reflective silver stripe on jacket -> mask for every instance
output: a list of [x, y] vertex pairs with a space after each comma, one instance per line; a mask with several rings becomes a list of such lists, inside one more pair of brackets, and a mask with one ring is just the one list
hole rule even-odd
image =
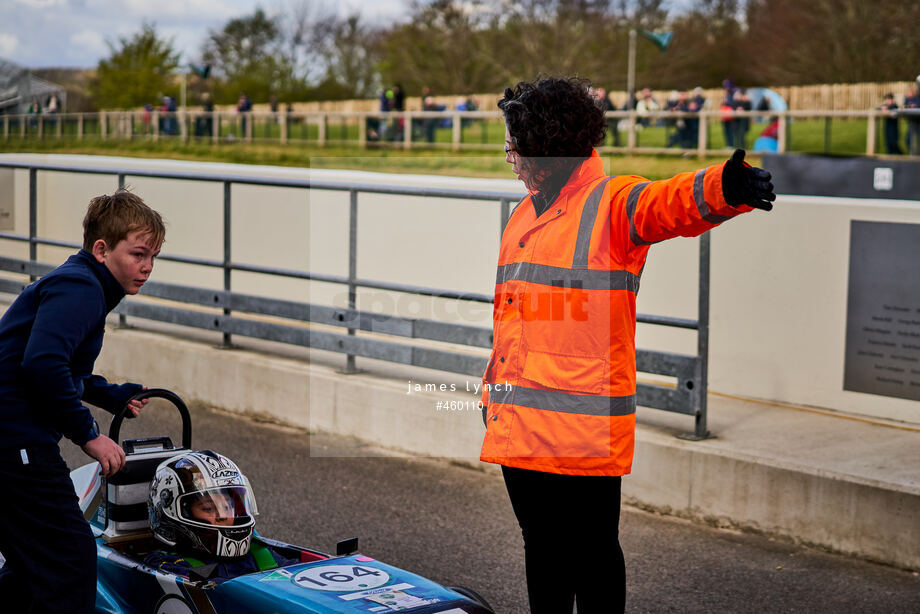
[[526, 262], [519, 262], [498, 266], [496, 281], [497, 285], [510, 281], [525, 281], [537, 284], [568, 288], [577, 288], [595, 290], [626, 290], [636, 293], [639, 286], [639, 276], [625, 270], [592, 270], [570, 269]]
[[636, 395], [616, 397], [545, 390], [503, 384], [489, 391], [489, 403], [513, 404], [519, 406], [564, 413], [603, 416], [624, 416], [634, 414], [636, 410]]
[[589, 195], [582, 210], [572, 264], [572, 269], [587, 269], [591, 235], [596, 222], [599, 209], [600, 200], [607, 184], [611, 178], [606, 176]]
[[647, 245], [651, 245], [653, 242], [646, 241], [640, 237], [635, 226], [634, 217], [639, 197], [644, 190], [651, 182], [644, 182], [634, 185], [627, 198], [626, 211], [628, 222], [630, 239], [636, 246]]
[[704, 181], [706, 169], [701, 169], [696, 174], [694, 178], [693, 195], [695, 201], [700, 215], [705, 221], [716, 224], [726, 221], [729, 217], [711, 213], [709, 206], [705, 199], [704, 192]]

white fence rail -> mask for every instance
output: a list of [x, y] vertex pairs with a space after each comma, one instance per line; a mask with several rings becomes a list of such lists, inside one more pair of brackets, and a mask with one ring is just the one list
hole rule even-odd
[[[111, 111], [88, 113], [0, 116], [0, 138], [4, 141], [32, 139], [170, 140], [183, 142], [308, 144], [314, 146], [388, 147], [405, 149], [436, 148], [458, 151], [464, 149], [497, 149], [502, 146], [504, 131], [501, 112], [472, 111], [340, 112], [277, 113], [265, 112], [233, 113], [180, 110], [175, 112]], [[662, 111], [641, 115], [634, 111], [608, 111], [608, 138], [599, 149], [603, 152], [690, 154], [720, 153], [737, 146], [753, 149], [758, 137], [766, 132], [776, 138], [764, 143], [778, 153], [801, 151], [878, 156], [888, 151], [881, 122], [895, 119], [899, 136], [907, 139], [903, 148], [916, 156], [920, 147], [920, 110], [901, 110], [896, 116], [877, 109], [861, 111], [789, 111], [737, 112], [727, 115], [710, 109], [696, 114]]]

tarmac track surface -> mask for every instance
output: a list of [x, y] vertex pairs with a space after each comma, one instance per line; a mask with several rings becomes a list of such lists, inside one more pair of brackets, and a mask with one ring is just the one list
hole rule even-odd
[[[332, 553], [338, 540], [358, 536], [362, 553], [445, 584], [470, 586], [489, 600], [498, 613], [527, 613], [522, 541], [500, 475], [459, 466], [442, 460], [402, 456], [353, 439], [281, 427], [218, 411], [193, 407], [193, 447], [214, 449], [234, 459], [252, 481], [260, 509], [258, 529], [263, 535]], [[619, 524], [627, 565], [627, 612], [745, 612], [874, 613], [916, 612], [920, 602], [920, 574], [775, 541], [766, 537], [717, 529], [625, 507]], [[152, 403], [140, 418], [125, 423], [122, 439], [169, 434], [176, 443], [180, 440], [176, 412]], [[61, 450], [72, 469], [90, 459], [65, 439]], [[96, 411], [103, 433], [108, 429], [108, 414]], [[561, 554], [559, 566], [591, 563], [567, 561]]]

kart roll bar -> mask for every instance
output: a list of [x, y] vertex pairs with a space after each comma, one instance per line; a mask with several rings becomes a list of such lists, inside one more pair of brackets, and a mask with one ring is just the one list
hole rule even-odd
[[131, 401], [153, 398], [162, 398], [171, 402], [180, 413], [182, 421], [182, 448], [191, 450], [191, 420], [189, 411], [186, 405], [180, 397], [167, 389], [157, 388], [142, 391], [131, 397], [113, 419], [109, 429], [109, 437], [118, 444], [121, 425], [128, 413]]

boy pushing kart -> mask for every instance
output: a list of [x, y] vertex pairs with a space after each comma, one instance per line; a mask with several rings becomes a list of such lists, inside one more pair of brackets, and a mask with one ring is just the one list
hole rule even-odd
[[[91, 371], [102, 346], [106, 315], [128, 294], [137, 294], [149, 276], [166, 234], [161, 216], [128, 190], [91, 199], [84, 221], [84, 247], [56, 269], [25, 289], [0, 320], [0, 480], [14, 496], [7, 499], [0, 515], [0, 549], [7, 561], [0, 578], [0, 592], [9, 611], [90, 613], [94, 609], [96, 589], [96, 546], [89, 526], [80, 511], [67, 468], [58, 448], [60, 437], [67, 437], [100, 463], [102, 475], [109, 477], [124, 467], [125, 451], [108, 437], [99, 433], [91, 414], [82, 400], [114, 413], [144, 387], [138, 384], [113, 385]], [[134, 401], [130, 409], [135, 417], [146, 401]]]

